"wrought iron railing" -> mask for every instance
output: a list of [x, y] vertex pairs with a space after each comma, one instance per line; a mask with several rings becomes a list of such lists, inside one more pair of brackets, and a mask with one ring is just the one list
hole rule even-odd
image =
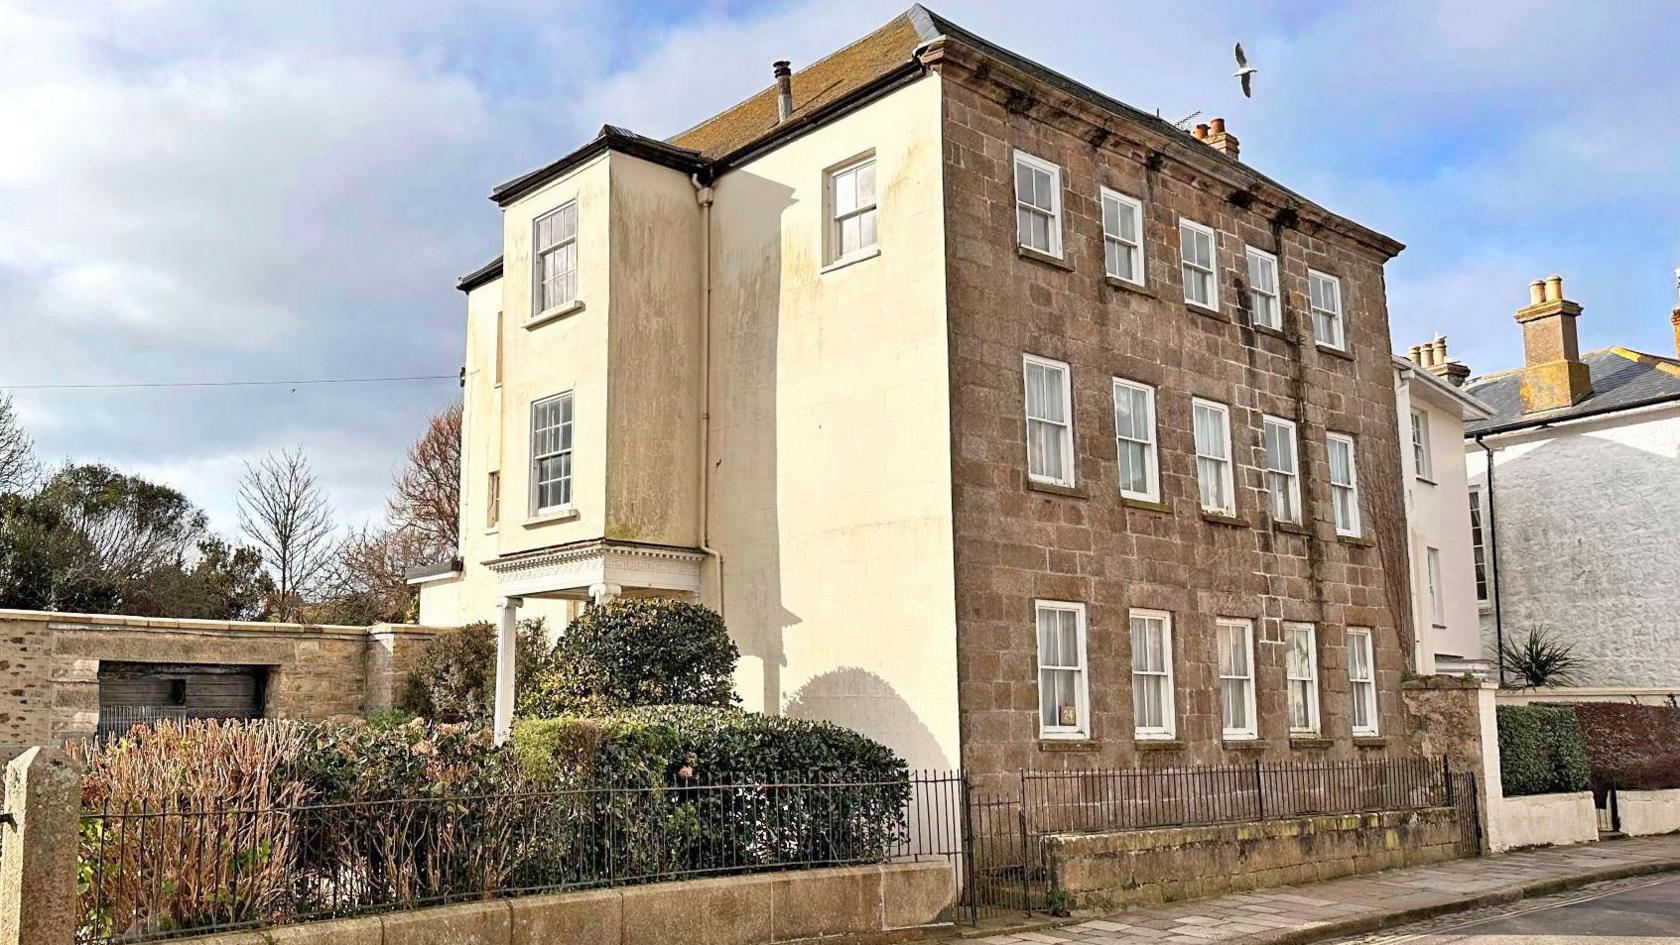
[[84, 812], [81, 824], [82, 942], [141, 941], [202, 932], [256, 927], [490, 897], [605, 887], [715, 875], [959, 856], [962, 848], [962, 777], [930, 774], [902, 780], [858, 782], [788, 780], [712, 783], [693, 781], [653, 787], [595, 786], [563, 790], [276, 807], [220, 808], [189, 802], [163, 807], [130, 805]]
[[1022, 800], [1028, 832], [1036, 834], [1122, 830], [1264, 820], [1315, 815], [1452, 806], [1453, 791], [1445, 759], [1389, 759], [1369, 761], [1323, 762], [1256, 762], [1240, 765], [1023, 772]]

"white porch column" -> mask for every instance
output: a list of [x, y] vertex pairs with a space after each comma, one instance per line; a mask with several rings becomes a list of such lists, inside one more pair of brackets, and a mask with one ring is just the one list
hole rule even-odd
[[622, 595], [622, 585], [607, 583], [595, 583], [590, 586], [589, 595], [593, 605], [602, 605]]
[[494, 704], [494, 737], [496, 744], [504, 744], [510, 736], [514, 705], [518, 611], [522, 603], [522, 597], [505, 597], [498, 600], [499, 612]]

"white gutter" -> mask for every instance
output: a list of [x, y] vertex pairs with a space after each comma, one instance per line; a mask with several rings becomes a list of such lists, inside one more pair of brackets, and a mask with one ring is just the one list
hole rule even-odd
[[725, 613], [724, 566], [722, 554], [709, 544], [709, 476], [711, 465], [709, 457], [709, 402], [711, 351], [711, 280], [710, 276], [712, 187], [701, 183], [698, 175], [690, 175], [700, 210], [700, 258], [701, 280], [699, 298], [700, 359], [698, 405], [698, 454], [697, 536], [699, 549], [715, 561], [717, 572], [717, 611], [721, 617]]

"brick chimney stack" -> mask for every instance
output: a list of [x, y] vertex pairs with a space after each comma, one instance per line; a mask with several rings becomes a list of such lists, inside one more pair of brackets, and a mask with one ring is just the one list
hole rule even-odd
[[1221, 117], [1212, 118], [1206, 126], [1198, 126], [1198, 131], [1205, 127], [1207, 132], [1196, 135], [1210, 146], [1231, 158], [1235, 160], [1239, 159], [1239, 140], [1235, 135], [1227, 132], [1225, 120]]
[[1426, 370], [1456, 387], [1462, 387], [1470, 375], [1470, 368], [1461, 362], [1449, 359], [1447, 352], [1447, 338], [1438, 333], [1432, 341], [1410, 347], [1408, 355], [1412, 363]]
[[1525, 351], [1525, 365], [1521, 372], [1519, 392], [1525, 413], [1545, 411], [1573, 405], [1592, 393], [1589, 369], [1579, 358], [1576, 321], [1583, 311], [1578, 304], [1563, 298], [1562, 277], [1556, 274], [1530, 283], [1530, 304], [1516, 312], [1515, 319], [1522, 326]]

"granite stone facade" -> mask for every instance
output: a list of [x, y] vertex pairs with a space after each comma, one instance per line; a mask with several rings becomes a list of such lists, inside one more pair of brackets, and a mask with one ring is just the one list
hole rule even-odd
[[265, 668], [265, 716], [318, 719], [389, 708], [416, 654], [436, 630], [406, 625], [355, 627], [65, 614], [28, 611], [0, 611], [0, 750], [7, 754], [28, 745], [51, 744], [93, 734], [99, 721], [99, 672], [102, 661], [177, 664], [208, 664]]
[[[1114, 116], [956, 46], [940, 57], [945, 93], [944, 133], [960, 705], [964, 768], [982, 773], [1046, 767], [1325, 758], [1410, 749], [1399, 691], [1409, 624], [1395, 403], [1382, 264], [1398, 247], [1368, 232], [1319, 224], [1223, 159], [1186, 161]], [[1034, 606], [1039, 598], [1086, 605], [1090, 715], [1089, 739], [1040, 741]], [[1070, 365], [1076, 481], [1071, 489], [1047, 490], [1027, 478], [1022, 357], [1030, 353]], [[1174, 617], [1177, 738], [1166, 743], [1134, 741], [1128, 613], [1133, 607], [1167, 611]], [[1119, 493], [1112, 385], [1117, 377], [1155, 387], [1161, 502], [1124, 501]], [[1254, 620], [1259, 739], [1223, 741], [1213, 635], [1219, 617]], [[1014, 149], [1060, 166], [1063, 258], [1049, 259], [1017, 249]], [[1231, 409], [1236, 516], [1205, 514], [1198, 499], [1191, 398], [1215, 400]], [[1322, 737], [1290, 739], [1288, 735], [1282, 621], [1316, 625]], [[1263, 478], [1262, 413], [1299, 424], [1303, 525], [1272, 522]], [[1105, 278], [1099, 187], [1134, 196], [1144, 206], [1145, 288]], [[1347, 627], [1373, 628], [1381, 736], [1353, 739], [1344, 633]], [[1333, 524], [1325, 440], [1327, 431], [1355, 437], [1360, 475], [1363, 537], [1339, 539]], [[1180, 274], [1179, 217], [1212, 227], [1217, 234], [1218, 311], [1186, 304]], [[1314, 344], [1307, 313], [1309, 267], [1341, 279], [1347, 338], [1346, 353]], [[1283, 316], [1281, 332], [1250, 325], [1244, 245], [1277, 254]]]

